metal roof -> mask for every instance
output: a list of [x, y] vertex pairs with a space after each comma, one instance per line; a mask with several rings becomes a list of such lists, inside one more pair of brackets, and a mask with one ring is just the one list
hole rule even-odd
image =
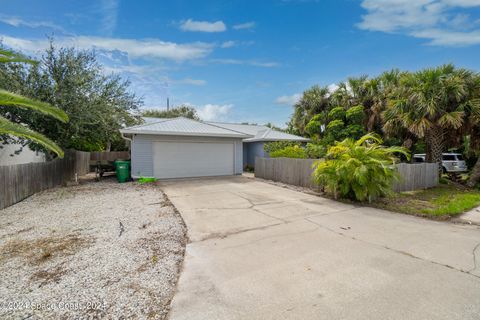
[[305, 142], [310, 141], [310, 139], [299, 136], [294, 135], [283, 132], [277, 131], [273, 129], [269, 128], [268, 130], [259, 131], [256, 136], [252, 138], [248, 138], [244, 140], [245, 142], [264, 141], [298, 141]]
[[245, 124], [224, 123], [216, 122], [207, 122], [224, 128], [241, 132], [254, 136], [244, 140], [245, 142], [268, 141], [302, 141], [306, 142], [311, 140], [310, 139], [295, 135], [290, 134], [283, 132], [275, 130], [266, 126], [259, 125]]
[[143, 124], [119, 130], [122, 134], [141, 134], [164, 135], [204, 136], [226, 137], [245, 138], [249, 138], [253, 136], [245, 133], [225, 128], [212, 124], [208, 123], [185, 118], [183, 117], [177, 117], [179, 118], [163, 119], [159, 118], [155, 120], [155, 118], [149, 118]]

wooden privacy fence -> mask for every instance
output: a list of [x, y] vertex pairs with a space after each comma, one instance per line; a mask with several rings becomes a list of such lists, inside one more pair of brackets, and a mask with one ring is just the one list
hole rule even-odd
[[125, 160], [130, 159], [130, 152], [128, 151], [115, 151], [111, 152], [90, 152], [90, 160], [93, 161], [113, 161], [119, 159]]
[[0, 209], [10, 206], [38, 192], [57, 186], [62, 185], [66, 182], [75, 178], [75, 173], [79, 176], [89, 172], [89, 162], [90, 156], [89, 152], [71, 151], [70, 150], [65, 153], [64, 159], [57, 159], [47, 162], [22, 164], [16, 165], [0, 166]]
[[257, 157], [255, 160], [255, 177], [271, 180], [302, 187], [313, 188], [315, 187], [312, 181], [311, 177], [313, 170], [312, 166], [317, 159], [305, 159], [283, 158], [261, 158]]
[[[312, 180], [311, 176], [313, 171], [312, 167], [316, 159], [271, 158], [261, 158], [257, 157], [255, 160], [255, 177], [271, 180], [293, 185], [315, 189], [316, 187]], [[401, 163], [397, 165], [400, 176], [400, 181], [395, 182], [392, 189], [397, 192], [417, 190], [433, 187], [438, 185], [438, 175], [437, 164], [433, 163], [417, 163], [415, 164]]]
[[395, 182], [393, 186], [393, 190], [397, 192], [408, 191], [430, 188], [438, 185], [439, 181], [438, 168], [438, 163], [400, 163], [396, 165], [400, 175], [400, 180]]

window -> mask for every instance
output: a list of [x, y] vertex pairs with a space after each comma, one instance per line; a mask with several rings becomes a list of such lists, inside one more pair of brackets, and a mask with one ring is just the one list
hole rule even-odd
[[443, 161], [456, 161], [456, 159], [455, 155], [443, 155]]
[[421, 157], [414, 157], [414, 162], [417, 163], [423, 163], [424, 161], [425, 160]]
[[456, 155], [457, 159], [457, 160], [462, 161], [464, 160], [463, 156], [461, 155]]

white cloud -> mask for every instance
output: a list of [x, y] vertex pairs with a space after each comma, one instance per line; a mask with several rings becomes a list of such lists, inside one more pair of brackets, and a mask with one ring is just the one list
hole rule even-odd
[[207, 82], [204, 80], [199, 79], [185, 78], [186, 79], [176, 80], [170, 80], [171, 83], [178, 84], [184, 84], [198, 86], [202, 86], [206, 84]]
[[233, 105], [231, 104], [218, 105], [216, 104], [207, 104], [203, 106], [194, 106], [195, 110], [196, 109], [199, 116], [202, 120], [208, 121], [221, 120], [225, 120], [233, 107]]
[[280, 105], [285, 105], [292, 106], [298, 102], [301, 98], [302, 96], [303, 95], [299, 93], [288, 96], [286, 95], [278, 97], [274, 102]]
[[255, 22], [251, 21], [249, 22], [238, 24], [233, 26], [233, 29], [238, 30], [251, 29], [255, 28]]
[[[79, 36], [77, 37], [71, 37], [55, 38], [55, 43], [59, 46], [66, 46], [64, 47], [74, 46], [80, 49], [90, 49], [117, 50], [127, 53], [130, 58], [155, 58], [182, 61], [202, 58], [210, 54], [214, 46], [211, 44], [199, 42], [183, 44], [162, 41], [158, 39], [129, 39], [85, 36]], [[49, 44], [48, 39], [36, 39], [32, 40], [12, 37], [4, 35], [0, 35], [5, 45], [31, 53], [45, 49]]]
[[226, 41], [221, 44], [221, 48], [229, 48], [233, 47], [237, 45], [237, 42], [235, 41]]
[[450, 46], [463, 45], [461, 46], [480, 44], [479, 29], [472, 29], [474, 23], [468, 14], [459, 11], [471, 8], [480, 7], [480, 0], [418, 0], [414, 1], [406, 0], [394, 0], [390, 1], [382, 0], [363, 0], [361, 5], [368, 13], [362, 16], [362, 21], [357, 25], [360, 29], [381, 32], [406, 34], [415, 37], [430, 40], [429, 44], [434, 45]]
[[211, 61], [222, 64], [241, 65], [248, 65], [253, 66], [270, 68], [274, 67], [278, 67], [280, 65], [276, 62], [267, 61], [249, 60], [229, 59], [214, 59]]
[[195, 21], [191, 19], [189, 19], [181, 23], [180, 28], [181, 30], [185, 31], [208, 32], [223, 32], [227, 30], [226, 26], [223, 21], [210, 22], [206, 21]]
[[118, 0], [101, 0], [99, 4], [101, 13], [103, 17], [101, 21], [101, 32], [106, 35], [111, 36], [113, 33], [117, 25], [118, 11]]
[[50, 21], [29, 21], [13, 16], [7, 16], [1, 15], [0, 18], [0, 22], [7, 24], [14, 27], [21, 27], [38, 28], [42, 27], [60, 30], [64, 31], [63, 30], [63, 28]]
[[252, 41], [238, 41], [228, 40], [230, 41], [225, 41], [222, 43], [220, 45], [221, 48], [229, 48], [241, 46], [250, 46], [254, 44], [256, 42]]
[[330, 93], [332, 93], [338, 89], [340, 87], [337, 84], [333, 83], [327, 86]]

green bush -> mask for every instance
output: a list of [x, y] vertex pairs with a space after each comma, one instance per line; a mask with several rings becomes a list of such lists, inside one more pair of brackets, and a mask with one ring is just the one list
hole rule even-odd
[[346, 118], [349, 123], [356, 124], [363, 124], [363, 123], [365, 119], [364, 107], [362, 105], [358, 105], [351, 108], [346, 111]]
[[316, 183], [325, 187], [326, 191], [332, 194], [336, 198], [340, 197], [354, 200], [363, 201], [368, 200], [369, 202], [376, 198], [390, 193], [393, 181], [398, 178], [398, 174], [394, 165], [397, 160], [395, 153], [404, 154], [408, 159], [409, 155], [407, 149], [400, 147], [391, 147], [387, 148], [380, 145], [383, 142], [379, 136], [374, 134], [367, 134], [358, 140], [346, 139], [329, 148], [326, 157], [326, 161], [316, 163], [316, 167], [313, 173], [313, 178]]
[[323, 158], [326, 154], [326, 147], [323, 145], [312, 143], [307, 143], [306, 148], [305, 150], [308, 158], [315, 159]]
[[271, 153], [276, 151], [281, 150], [287, 147], [294, 146], [300, 146], [301, 144], [300, 142], [294, 141], [277, 141], [273, 142], [269, 142], [264, 144], [264, 151], [270, 154]]
[[277, 150], [270, 153], [270, 157], [273, 158], [285, 157], [286, 158], [307, 158], [307, 155], [306, 150], [296, 145], [294, 146], [289, 146], [283, 149]]
[[343, 132], [344, 137], [346, 137], [354, 139], [358, 139], [364, 135], [365, 135], [365, 131], [363, 126], [358, 124], [351, 124], [353, 125], [349, 125], [343, 130], [342, 134]]
[[343, 121], [346, 115], [346, 113], [343, 107], [338, 106], [330, 110], [328, 114], [328, 118], [332, 121], [337, 120], [341, 120]]
[[305, 130], [305, 132], [309, 134], [311, 136], [313, 136], [317, 134], [320, 134], [322, 129], [322, 123], [319, 121], [313, 119], [306, 125]]

